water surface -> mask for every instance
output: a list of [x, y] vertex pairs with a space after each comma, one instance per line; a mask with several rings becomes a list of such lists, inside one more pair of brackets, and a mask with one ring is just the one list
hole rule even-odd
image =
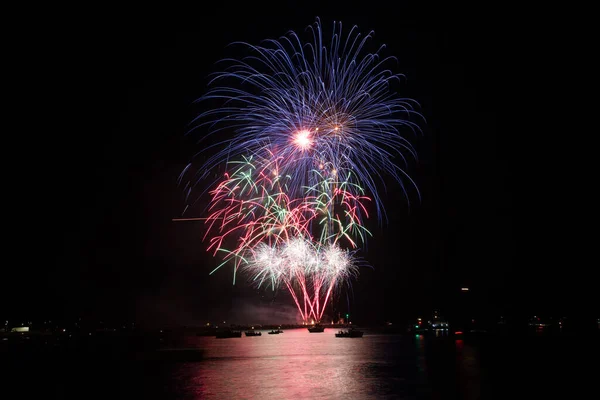
[[562, 337], [514, 337], [492, 336], [460, 340], [450, 337], [426, 337], [415, 335], [365, 334], [364, 338], [335, 338], [333, 329], [326, 329], [324, 333], [310, 333], [305, 329], [294, 329], [278, 335], [268, 335], [265, 330], [262, 336], [225, 339], [192, 336], [180, 337], [176, 342], [177, 347], [202, 351], [202, 358], [196, 361], [182, 361], [157, 357], [155, 352], [110, 353], [110, 347], [92, 354], [75, 349], [67, 356], [59, 352], [49, 356], [30, 354], [2, 360], [9, 373], [1, 375], [16, 391], [26, 397], [89, 399], [278, 399], [463, 399], [512, 398], [562, 393], [570, 398], [598, 378], [598, 338]]

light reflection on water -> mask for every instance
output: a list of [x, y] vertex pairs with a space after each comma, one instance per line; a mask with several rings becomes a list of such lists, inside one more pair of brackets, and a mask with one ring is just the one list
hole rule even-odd
[[0, 352], [0, 382], [6, 393], [26, 391], [26, 397], [50, 399], [165, 399], [247, 399], [260, 398], [297, 399], [489, 399], [503, 399], [527, 396], [539, 398], [545, 393], [556, 395], [561, 389], [570, 398], [584, 398], [573, 394], [587, 382], [597, 383], [597, 362], [600, 358], [600, 337], [560, 336], [499, 336], [487, 335], [461, 338], [412, 335], [372, 335], [367, 331], [363, 338], [335, 338], [333, 330], [312, 334], [304, 329], [286, 330], [284, 334], [228, 339], [217, 339], [213, 337], [175, 336], [168, 346], [201, 349], [204, 354], [199, 360], [183, 362], [189, 352], [157, 352], [152, 344], [148, 349], [124, 338], [106, 342], [96, 339], [73, 347], [65, 343], [64, 348], [44, 345], [43, 341], [28, 349]]
[[[311, 334], [305, 329], [296, 329], [277, 335], [267, 335], [265, 331], [261, 337], [248, 337], [225, 339], [206, 337], [189, 338], [187, 345], [205, 349], [205, 359], [198, 363], [181, 364], [176, 367], [172, 376], [174, 386], [180, 394], [198, 398], [258, 398], [262, 397], [283, 399], [302, 398], [408, 398], [431, 398], [437, 388], [445, 392], [449, 387], [434, 388], [429, 382], [429, 372], [427, 368], [425, 340], [409, 336], [373, 335], [366, 334], [363, 338], [336, 338], [333, 330]], [[454, 375], [453, 363], [446, 372]]]

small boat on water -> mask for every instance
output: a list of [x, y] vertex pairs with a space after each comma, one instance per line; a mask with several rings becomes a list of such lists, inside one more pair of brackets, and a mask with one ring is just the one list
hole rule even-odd
[[337, 337], [345, 337], [354, 338], [363, 337], [364, 332], [353, 328], [350, 329], [346, 331], [340, 331], [334, 335]]
[[270, 334], [279, 334], [284, 332], [280, 329], [276, 329], [278, 330], [272, 330], [269, 332], [267, 333]]
[[227, 331], [216, 332], [216, 338], [241, 338], [241, 331], [240, 331], [227, 330]]
[[252, 330], [245, 332], [245, 336], [260, 336], [262, 335], [261, 332], [256, 331]]
[[324, 332], [324, 326], [317, 324], [313, 326], [308, 328], [308, 331], [311, 333], [320, 333]]

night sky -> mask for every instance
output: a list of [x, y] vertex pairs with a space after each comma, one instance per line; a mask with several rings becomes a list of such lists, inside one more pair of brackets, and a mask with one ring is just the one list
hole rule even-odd
[[[374, 268], [363, 270], [348, 298], [336, 299], [336, 307], [360, 320], [373, 323], [410, 317], [437, 307], [452, 313], [461, 286], [469, 286], [477, 309], [484, 312], [559, 315], [590, 306], [593, 295], [588, 272], [572, 255], [564, 200], [577, 190], [565, 170], [561, 141], [569, 132], [555, 105], [567, 80], [560, 72], [565, 59], [548, 55], [553, 43], [542, 30], [516, 29], [522, 25], [496, 10], [433, 10], [402, 6], [397, 11], [353, 9], [335, 10], [281, 5], [272, 15], [257, 9], [252, 13], [224, 14], [229, 7], [213, 14], [198, 10], [182, 18], [167, 18], [158, 11], [122, 14], [89, 12], [80, 18], [59, 18], [41, 25], [14, 46], [13, 103], [18, 123], [6, 134], [16, 139], [18, 160], [9, 164], [5, 195], [12, 204], [8, 208], [10, 256], [4, 264], [3, 301], [0, 317], [87, 316], [133, 318], [144, 322], [193, 324], [231, 314], [231, 309], [270, 304], [241, 280], [232, 287], [230, 268], [208, 277], [217, 262], [206, 254], [201, 223], [172, 223], [184, 211], [184, 197], [176, 178], [199, 147], [194, 143], [199, 136], [186, 137], [187, 124], [203, 109], [192, 102], [205, 92], [209, 73], [216, 71], [215, 62], [236, 52], [225, 45], [238, 39], [252, 43], [284, 34], [290, 29], [300, 32], [318, 16], [328, 30], [333, 20], [341, 20], [347, 30], [356, 23], [362, 32], [375, 29], [375, 42], [388, 44], [385, 54], [399, 57], [398, 71], [406, 75], [401, 94], [418, 100], [427, 122], [422, 134], [410, 137], [420, 156], [406, 168], [421, 189], [422, 200], [409, 191], [410, 206], [397, 186], [383, 195], [390, 221], [379, 227], [374, 220], [369, 223], [374, 235], [362, 255]], [[275, 297], [275, 305], [292, 305], [288, 295], [283, 291]], [[197, 206], [185, 215], [198, 216], [203, 210]], [[4, 154], [10, 159], [13, 148], [7, 147]]]

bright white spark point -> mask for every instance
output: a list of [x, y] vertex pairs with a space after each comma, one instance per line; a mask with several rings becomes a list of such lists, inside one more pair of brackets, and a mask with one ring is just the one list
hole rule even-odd
[[312, 140], [310, 136], [310, 132], [307, 130], [302, 130], [297, 132], [294, 138], [294, 142], [300, 149], [305, 150], [309, 148], [312, 144]]

